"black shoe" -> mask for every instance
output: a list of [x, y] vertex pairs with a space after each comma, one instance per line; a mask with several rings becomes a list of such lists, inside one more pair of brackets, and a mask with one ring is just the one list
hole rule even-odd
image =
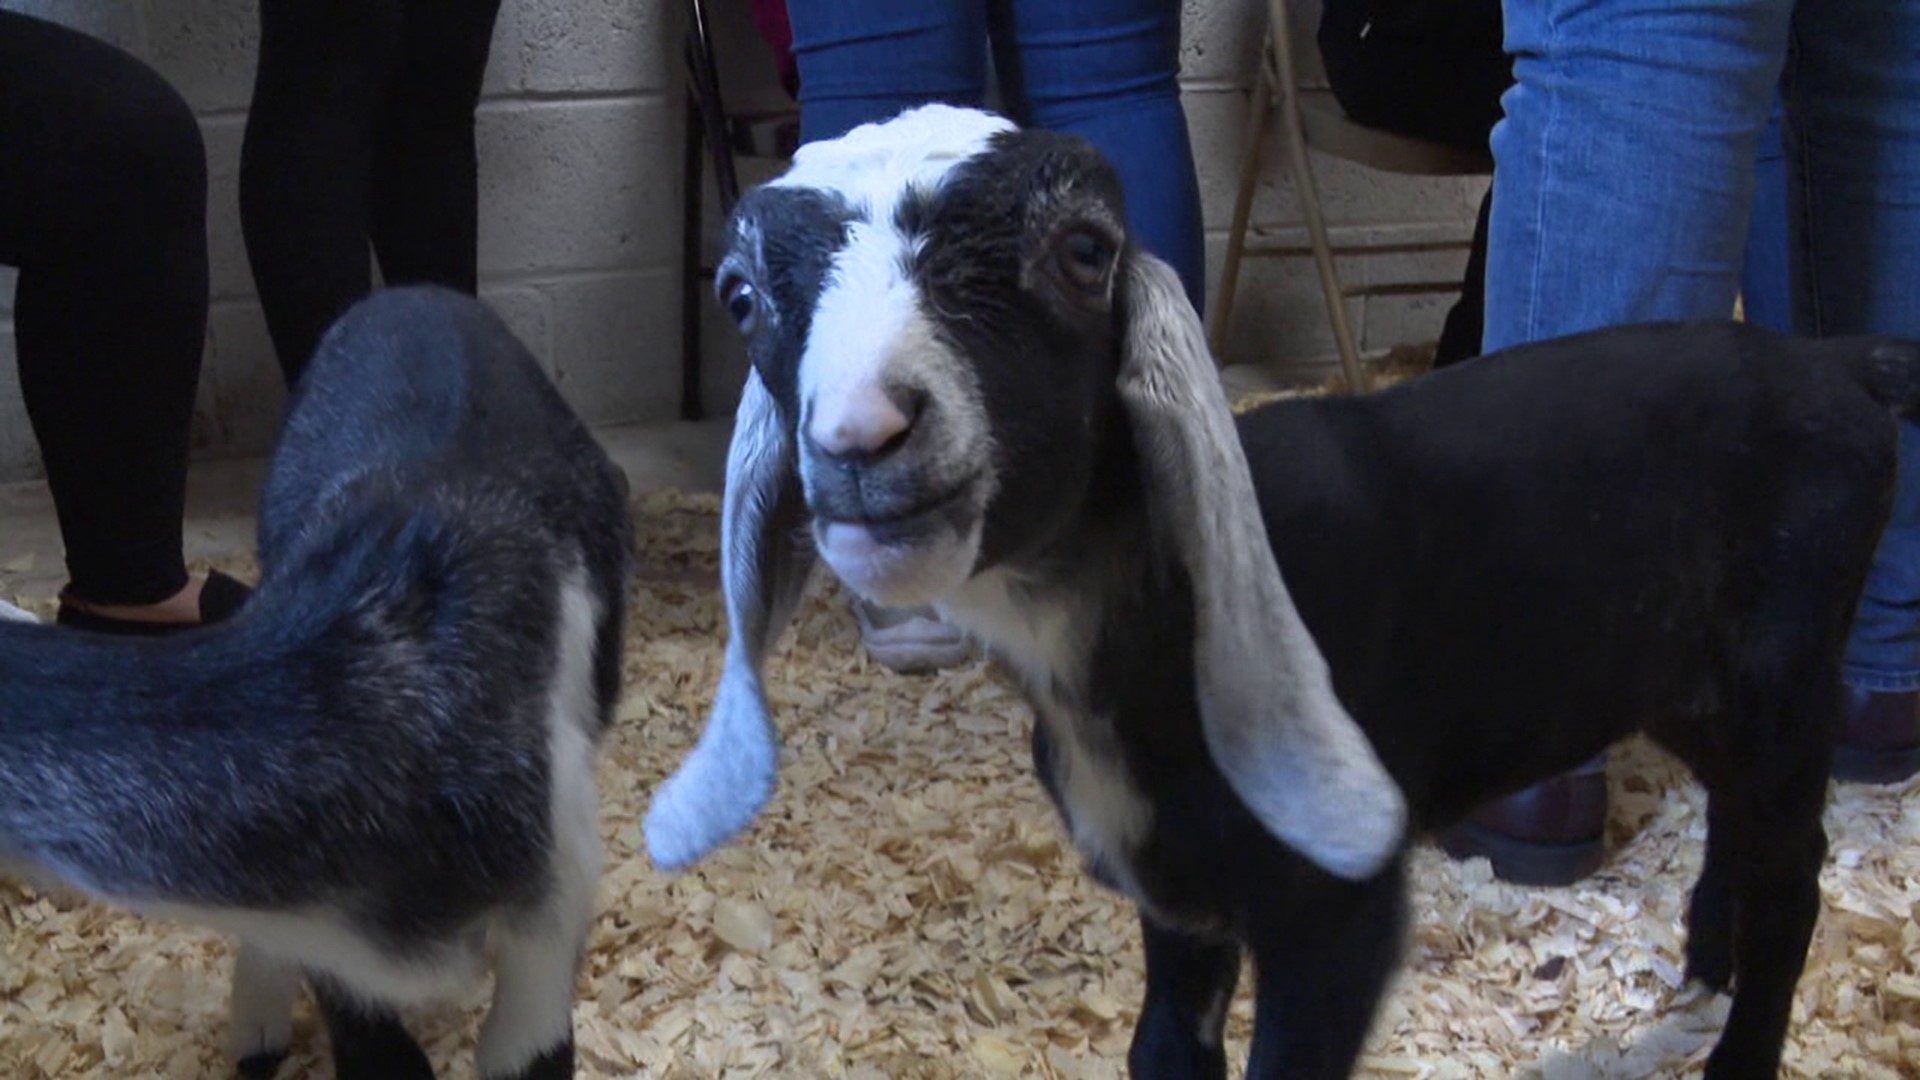
[[1442, 849], [1457, 860], [1481, 856], [1488, 858], [1497, 879], [1523, 885], [1568, 885], [1594, 873], [1604, 860], [1607, 796], [1603, 754], [1573, 770], [1548, 779], [1479, 808], [1467, 820], [1438, 836]]
[[1920, 691], [1881, 692], [1849, 689], [1843, 728], [1835, 753], [1831, 774], [1838, 780], [1880, 784], [1898, 784], [1920, 773]]
[[85, 610], [68, 603], [63, 596], [54, 621], [62, 626], [89, 631], [124, 636], [161, 636], [227, 620], [241, 608], [252, 593], [251, 588], [230, 576], [216, 570], [209, 572], [199, 598], [200, 623], [170, 623], [120, 619]]

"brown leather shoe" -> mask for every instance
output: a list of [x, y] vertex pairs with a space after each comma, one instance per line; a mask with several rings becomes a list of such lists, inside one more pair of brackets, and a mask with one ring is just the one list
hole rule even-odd
[[1878, 692], [1850, 688], [1842, 733], [1836, 748], [1831, 774], [1838, 780], [1880, 784], [1900, 783], [1920, 772], [1920, 691]]
[[1497, 879], [1524, 885], [1566, 885], [1590, 875], [1604, 860], [1607, 799], [1604, 753], [1571, 770], [1478, 808], [1467, 820], [1440, 835], [1440, 846], [1455, 859], [1487, 856]]

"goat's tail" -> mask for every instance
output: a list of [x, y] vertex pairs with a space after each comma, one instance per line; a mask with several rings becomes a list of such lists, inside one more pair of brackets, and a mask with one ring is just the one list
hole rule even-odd
[[1882, 339], [1854, 359], [1856, 376], [1867, 391], [1875, 400], [1903, 416], [1920, 416], [1920, 342], [1896, 339]]

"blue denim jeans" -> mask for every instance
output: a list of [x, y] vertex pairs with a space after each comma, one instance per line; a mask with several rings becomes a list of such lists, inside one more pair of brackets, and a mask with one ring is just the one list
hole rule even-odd
[[[1920, 338], [1920, 17], [1920, 1], [1898, 0], [1504, 0], [1506, 46], [1515, 56], [1516, 84], [1503, 99], [1505, 118], [1491, 136], [1496, 168], [1488, 269], [1485, 346], [1492, 349], [1609, 324], [1660, 318], [1722, 317], [1730, 311], [1740, 281], [1760, 143], [1776, 86], [1784, 104], [1785, 196], [1792, 328], [1802, 334], [1888, 333]], [[1920, 688], [1920, 432], [1902, 424], [1900, 489], [1848, 648], [1846, 679], [1863, 690]]]
[[1088, 139], [1117, 169], [1128, 204], [1129, 225], [1142, 244], [1174, 267], [1197, 309], [1203, 301], [1204, 255], [1200, 201], [1187, 124], [1179, 100], [1180, 1], [1172, 0], [796, 0], [788, 7], [800, 77], [802, 141], [834, 137], [862, 123], [885, 119], [908, 107], [937, 101], [977, 108], [986, 104], [989, 56], [997, 76], [1002, 108], [1021, 125], [1076, 133]]
[[1793, 332], [1793, 305], [1789, 266], [1790, 260], [1788, 177], [1783, 130], [1783, 107], [1777, 98], [1762, 134], [1755, 160], [1755, 184], [1740, 285], [1745, 320], [1781, 333]]

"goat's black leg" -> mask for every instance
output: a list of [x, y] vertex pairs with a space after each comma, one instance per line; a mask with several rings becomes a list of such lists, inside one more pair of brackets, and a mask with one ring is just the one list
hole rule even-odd
[[1732, 840], [1729, 834], [1731, 826], [1721, 800], [1709, 793], [1708, 824], [1702, 871], [1690, 898], [1686, 952], [1687, 976], [1718, 992], [1728, 991], [1734, 975], [1733, 956], [1735, 926], [1738, 916], [1732, 890], [1729, 850]]
[[325, 977], [310, 974], [309, 982], [329, 1032], [336, 1080], [434, 1080], [435, 1073], [427, 1057], [392, 1010], [384, 1005], [365, 1001]]
[[1146, 965], [1146, 997], [1129, 1052], [1129, 1071], [1134, 1080], [1223, 1080], [1227, 1076], [1223, 1040], [1225, 1018], [1239, 974], [1242, 948], [1236, 943], [1198, 937], [1163, 927], [1143, 914], [1141, 918]]
[[1777, 1075], [1796, 985], [1802, 972], [1821, 903], [1817, 877], [1827, 849], [1816, 802], [1813, 815], [1792, 828], [1774, 828], [1770, 820], [1737, 847], [1737, 864], [1730, 868], [1734, 894], [1733, 966], [1737, 980], [1725, 1029], [1707, 1064], [1706, 1080], [1733, 1080]]
[[1386, 985], [1399, 957], [1405, 924], [1404, 859], [1398, 857], [1387, 869], [1365, 883], [1329, 882], [1310, 919], [1265, 931], [1253, 947], [1257, 978], [1255, 1029], [1246, 1080], [1346, 1080], [1352, 1073]]
[[1838, 645], [1846, 620], [1818, 610], [1817, 597], [1852, 595], [1859, 581], [1826, 581], [1804, 572], [1796, 579], [1784, 577], [1767, 615], [1749, 623], [1735, 682], [1729, 727], [1694, 768], [1710, 790], [1710, 836], [1730, 890], [1733, 992], [1726, 1026], [1707, 1063], [1706, 1080], [1747, 1080], [1777, 1076], [1796, 986], [1804, 967], [1821, 903], [1818, 876], [1827, 850], [1822, 818], [1842, 698]]

